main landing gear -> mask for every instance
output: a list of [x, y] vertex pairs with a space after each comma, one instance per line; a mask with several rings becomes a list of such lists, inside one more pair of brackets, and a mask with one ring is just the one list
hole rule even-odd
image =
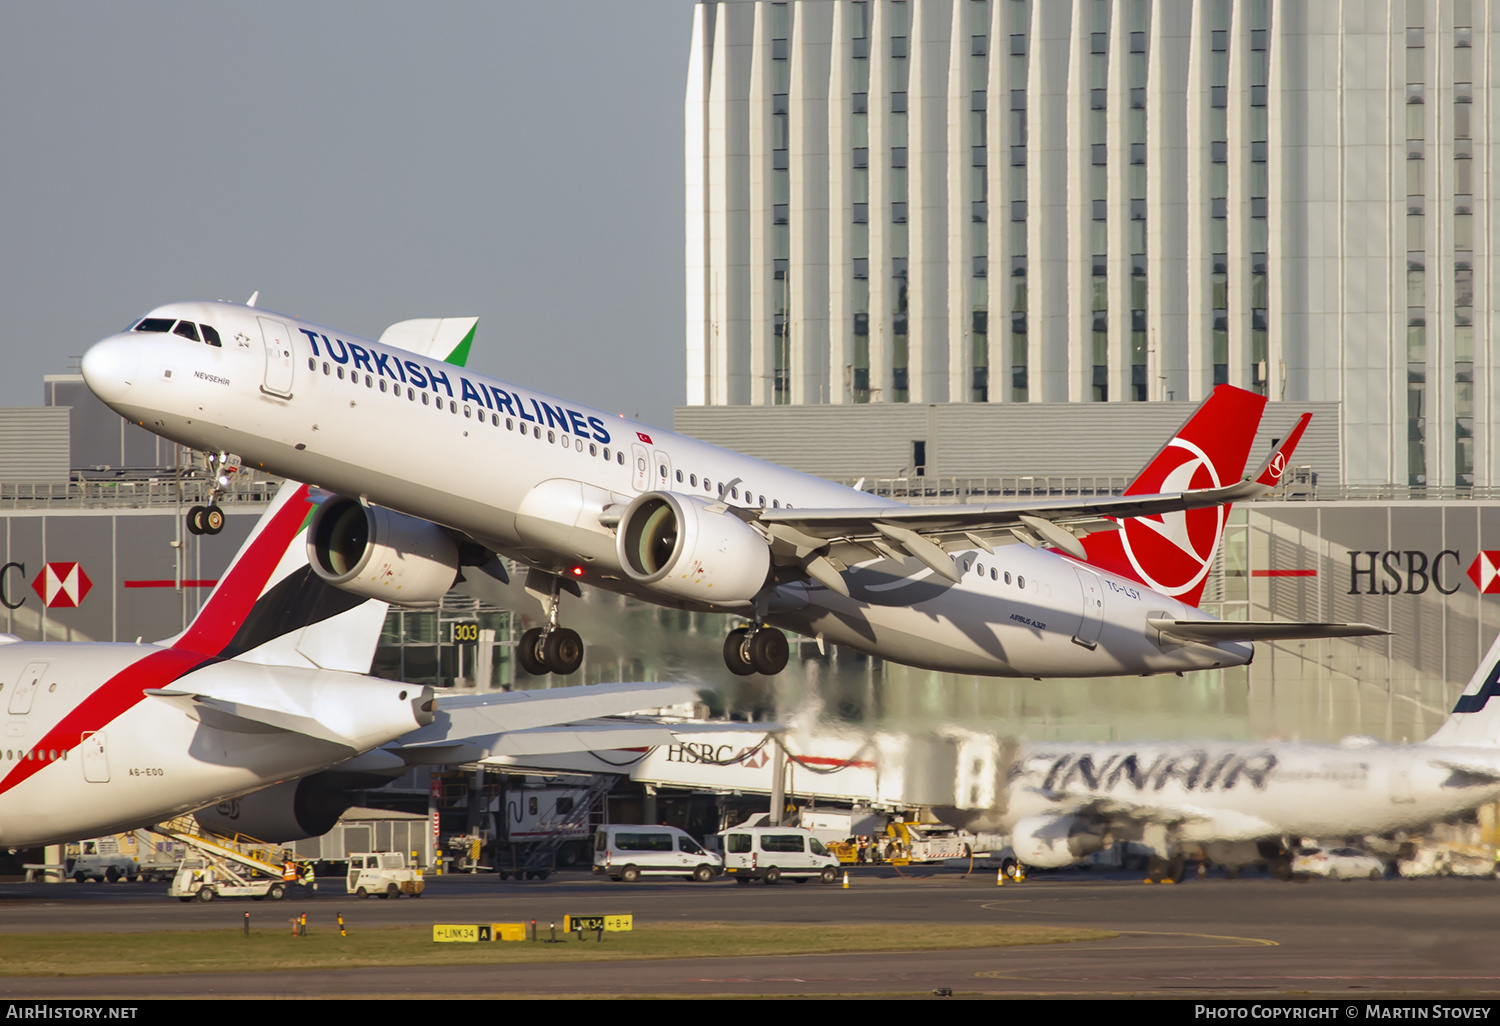
[[528, 574], [527, 591], [545, 599], [548, 610], [548, 623], [546, 627], [533, 628], [524, 632], [518, 644], [517, 659], [523, 670], [534, 677], [549, 673], [567, 676], [578, 670], [583, 660], [584, 646], [579, 633], [558, 624], [559, 599], [562, 583], [556, 575], [548, 574], [544, 593], [533, 587], [537, 574]]
[[517, 659], [523, 669], [529, 674], [536, 676], [550, 673], [569, 676], [580, 667], [583, 657], [584, 648], [580, 635], [571, 629], [552, 625], [547, 628], [533, 628], [523, 633], [517, 648]]
[[755, 673], [771, 676], [779, 673], [786, 668], [789, 657], [789, 646], [784, 634], [779, 630], [762, 624], [738, 628], [729, 633], [725, 642], [723, 652], [726, 665], [735, 675], [745, 676]]

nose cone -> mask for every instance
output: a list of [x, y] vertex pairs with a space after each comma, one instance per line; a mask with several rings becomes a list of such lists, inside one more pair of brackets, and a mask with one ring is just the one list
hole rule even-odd
[[123, 402], [136, 382], [140, 360], [137, 340], [129, 336], [112, 336], [93, 345], [83, 357], [81, 367], [85, 381], [99, 399], [110, 406]]

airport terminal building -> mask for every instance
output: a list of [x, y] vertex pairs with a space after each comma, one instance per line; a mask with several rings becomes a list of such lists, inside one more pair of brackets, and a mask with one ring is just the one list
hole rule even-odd
[[1496, 359], [1494, 169], [1493, 5], [1480, 0], [1360, 0], [1334, 5], [1255, 0], [819, 0], [729, 0], [695, 6], [686, 97], [687, 406], [1121, 403], [1198, 400], [1223, 381], [1293, 404], [1334, 404], [1341, 443], [1336, 480], [1353, 485], [1456, 489], [1500, 485], [1494, 421]]

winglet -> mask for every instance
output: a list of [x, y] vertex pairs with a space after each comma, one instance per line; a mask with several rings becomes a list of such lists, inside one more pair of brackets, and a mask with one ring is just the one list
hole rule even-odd
[[437, 359], [455, 366], [466, 366], [477, 325], [478, 317], [446, 317], [413, 319], [392, 324], [381, 335], [379, 343]]
[[1279, 484], [1286, 469], [1290, 464], [1292, 455], [1312, 416], [1310, 411], [1302, 414], [1293, 430], [1281, 444], [1276, 447], [1261, 466], [1254, 477], [1255, 482], [1272, 489]]

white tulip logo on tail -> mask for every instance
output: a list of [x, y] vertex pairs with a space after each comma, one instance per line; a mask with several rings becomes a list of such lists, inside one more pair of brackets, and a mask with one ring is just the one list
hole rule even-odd
[[[1216, 555], [1226, 517], [1226, 506], [1215, 507], [1125, 519], [1119, 535], [1126, 556], [1142, 583], [1167, 595], [1181, 596], [1197, 588], [1205, 579]], [[1148, 470], [1162, 474], [1156, 481], [1137, 480], [1131, 491], [1166, 493], [1221, 487], [1221, 476], [1208, 455], [1197, 445], [1179, 436], [1167, 445]]]

